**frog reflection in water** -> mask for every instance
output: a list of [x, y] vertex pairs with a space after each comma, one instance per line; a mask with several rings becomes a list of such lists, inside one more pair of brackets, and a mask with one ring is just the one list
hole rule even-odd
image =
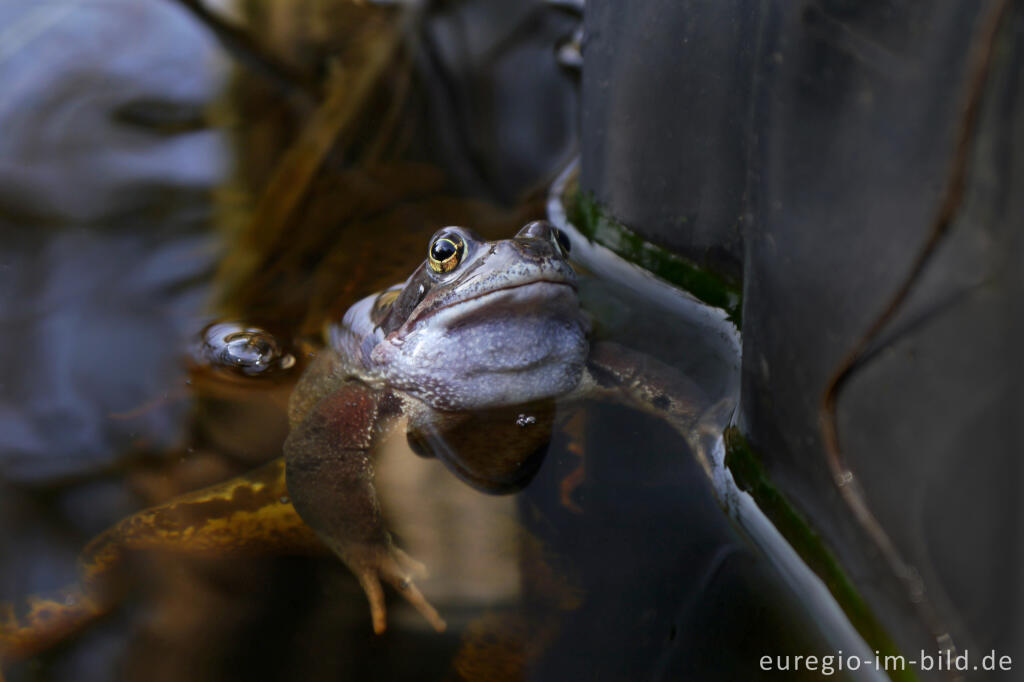
[[92, 542], [82, 555], [83, 586], [70, 600], [35, 600], [25, 623], [0, 615], [0, 655], [29, 655], [75, 629], [111, 600], [98, 587], [126, 549], [178, 546], [190, 552], [250, 551], [271, 545], [286, 549], [306, 548], [319, 539], [353, 571], [368, 598], [375, 632], [386, 630], [384, 582], [391, 584], [440, 632], [446, 624], [413, 582], [424, 568], [395, 545], [386, 529], [374, 484], [373, 450], [400, 417], [406, 418], [408, 442], [421, 454], [437, 456], [463, 480], [490, 493], [518, 490], [537, 469], [538, 456], [550, 435], [555, 399], [609, 396], [661, 415], [685, 435], [692, 431], [703, 397], [688, 379], [654, 359], [608, 343], [588, 343], [588, 322], [580, 308], [565, 235], [545, 222], [528, 223], [513, 239], [487, 242], [462, 227], [443, 228], [430, 240], [427, 260], [402, 284], [354, 304], [330, 334], [330, 343], [301, 377], [289, 404], [290, 433], [284, 445], [284, 459], [248, 475], [131, 516]]

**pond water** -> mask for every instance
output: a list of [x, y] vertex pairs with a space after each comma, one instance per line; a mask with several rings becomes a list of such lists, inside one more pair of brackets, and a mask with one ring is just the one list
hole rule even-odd
[[[417, 94], [451, 55], [433, 55], [432, 71], [410, 57], [384, 62], [361, 111], [344, 114], [344, 96], [332, 101], [331, 83], [344, 69], [328, 60], [305, 71], [328, 90], [321, 101], [265, 75], [275, 64], [247, 71], [237, 62], [284, 54], [294, 65], [320, 48], [370, 65], [397, 20], [395, 10], [339, 4], [307, 24], [282, 10], [221, 6], [259, 39], [256, 46], [221, 40], [181, 3], [109, 1], [99, 5], [68, 1], [0, 6], [0, 85], [8, 95], [0, 106], [0, 321], [6, 361], [0, 383], [0, 597], [24, 609], [24, 597], [75, 582], [77, 554], [93, 536], [135, 511], [245, 472], [278, 456], [287, 431], [285, 409], [292, 386], [320, 342], [318, 330], [360, 297], [404, 278], [426, 251], [427, 237], [442, 224], [465, 224], [492, 238], [510, 236], [527, 220], [543, 216], [543, 189], [574, 147], [572, 126], [538, 127], [550, 111], [522, 103], [523, 80], [513, 66], [544, 58], [540, 75], [562, 122], [573, 120], [573, 75], [561, 79], [554, 49], [577, 29], [578, 17], [524, 3], [519, 15], [465, 3], [465, 14], [444, 13], [426, 30], [436, 40], [468, 17], [515, 47], [487, 80], [524, 137], [545, 150], [530, 156], [518, 142], [515, 170], [490, 197], [479, 193], [509, 143], [497, 132], [484, 163], [466, 166], [451, 139], [416, 138], [437, 113], [439, 93]], [[414, 456], [399, 435], [376, 462], [382, 507], [398, 542], [432, 571], [419, 585], [449, 624], [441, 635], [389, 592], [389, 631], [375, 637], [360, 586], [337, 559], [299, 556], [183, 556], [168, 550], [129, 556], [120, 603], [109, 615], [38, 656], [4, 666], [6, 680], [647, 679], [782, 679], [758, 668], [761, 656], [834, 652], [801, 596], [727, 512], [689, 443], [661, 421], [618, 404], [559, 404], [550, 443], [530, 484], [513, 495], [485, 495], [462, 482], [437, 460]], [[652, 355], [688, 374], [715, 403], [738, 390], [736, 347], [657, 298], [598, 276], [583, 279], [580, 296], [595, 320], [595, 335]], [[233, 320], [265, 330], [265, 344], [291, 360], [264, 377], [228, 372], [197, 349], [210, 320]], [[341, 19], [353, 21], [336, 40], [319, 29]], [[358, 79], [343, 82], [345, 94], [360, 88]]]

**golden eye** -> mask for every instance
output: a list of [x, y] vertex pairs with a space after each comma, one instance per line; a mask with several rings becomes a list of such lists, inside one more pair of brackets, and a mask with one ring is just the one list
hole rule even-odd
[[428, 260], [431, 270], [436, 273], [447, 273], [455, 269], [463, 259], [465, 252], [465, 243], [461, 236], [454, 232], [443, 232], [433, 239], [428, 251]]

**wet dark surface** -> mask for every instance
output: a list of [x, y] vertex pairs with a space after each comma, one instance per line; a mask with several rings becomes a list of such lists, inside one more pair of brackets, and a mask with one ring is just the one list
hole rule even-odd
[[[922, 2], [678, 3], [651, 0], [629, 4], [594, 3], [584, 78], [582, 189], [594, 193], [612, 215], [648, 238], [730, 273], [744, 263], [742, 429], [767, 467], [767, 474], [817, 531], [905, 652], [949, 646], [986, 653], [993, 648], [1017, 659], [1024, 650], [1021, 633], [1019, 497], [1020, 331], [1020, 175], [1021, 7], [999, 1], [939, 8]], [[849, 472], [848, 489], [859, 488], [872, 518], [860, 518], [835, 482]], [[829, 444], [822, 420], [838, 427], [838, 444]]]
[[736, 281], [742, 280], [743, 258], [744, 204], [748, 179], [748, 158], [754, 138], [749, 134], [752, 72], [755, 62], [759, 12], [755, 3], [654, 0], [641, 3], [593, 2], [586, 14], [587, 40], [582, 85], [582, 148], [581, 186], [625, 224], [639, 231], [648, 239]]
[[[750, 263], [744, 354], [752, 360], [745, 369], [745, 420], [783, 485], [832, 537], [831, 543], [902, 645], [911, 651], [947, 634], [963, 649], [1020, 654], [1019, 535], [1010, 519], [1019, 517], [1016, 458], [1020, 396], [1016, 386], [1020, 364], [1012, 340], [1019, 334], [1019, 280], [1006, 265], [1020, 254], [1019, 213], [1009, 201], [1019, 180], [1019, 161], [1006, 154], [1019, 137], [1019, 10], [1008, 13], [995, 39], [989, 33], [996, 2], [936, 15], [913, 2], [886, 8], [841, 11], [826, 5], [801, 15], [772, 14], [780, 33], [800, 34], [800, 40], [770, 42], [783, 62], [763, 87], [766, 135], [757, 152], [762, 200], [748, 244]], [[838, 499], [820, 495], [830, 482], [817, 427], [823, 391], [845, 357], [891, 305], [895, 315], [869, 340], [862, 358], [837, 397], [836, 416], [844, 465], [854, 472], [879, 523], [923, 581], [923, 600], [887, 566], [859, 547], [872, 546]], [[994, 39], [998, 44], [975, 129], [963, 117], [976, 77], [973, 59]], [[896, 295], [932, 235], [947, 230], [904, 300]], [[967, 163], [967, 194], [944, 219], [957, 163]], [[968, 159], [956, 158], [963, 125], [977, 137]], [[860, 54], [844, 36], [871, 36], [879, 51]]]
[[[575, 512], [558, 503], [558, 491], [551, 476], [538, 479], [524, 495], [528, 520], [534, 508], [541, 511], [543, 521], [527, 525], [560, 554], [584, 594], [581, 607], [563, 616], [562, 628], [531, 671], [531, 679], [704, 679], [709, 680], [772, 679], [780, 673], [761, 671], [758, 660], [767, 652], [828, 654], [828, 646], [816, 636], [765, 559], [753, 553], [722, 513], [705, 476], [677, 435], [655, 419], [603, 404], [587, 410], [585, 434], [588, 443], [601, 443], [585, 454], [585, 479], [572, 496], [583, 512]], [[581, 462], [565, 451], [553, 455], [548, 465], [567, 474]]]

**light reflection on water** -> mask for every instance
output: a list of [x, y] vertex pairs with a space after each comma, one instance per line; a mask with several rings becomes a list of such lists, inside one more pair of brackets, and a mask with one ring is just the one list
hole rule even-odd
[[181, 405], [148, 411], [136, 419], [108, 420], [106, 415], [130, 412], [174, 389], [180, 381], [179, 355], [209, 294], [205, 284], [215, 262], [215, 241], [208, 228], [211, 211], [209, 191], [225, 174], [227, 150], [221, 134], [210, 130], [168, 134], [118, 122], [115, 110], [145, 98], [196, 105], [214, 98], [223, 79], [212, 43], [186, 16], [163, 3], [5, 2], [5, 30], [0, 36], [0, 131], [0, 257], [5, 285], [0, 300], [3, 354], [18, 361], [5, 363], [0, 418], [0, 474], [17, 481], [42, 481], [112, 464], [112, 458], [136, 445], [165, 448], [180, 438]]
[[[114, 1], [99, 3], [58, 0], [42, 3], [17, 1], [0, 4], [0, 281], [0, 452], [0, 600], [68, 584], [75, 574], [75, 556], [90, 536], [139, 507], [141, 489], [129, 487], [114, 469], [127, 460], [159, 461], [171, 450], [184, 447], [189, 406], [180, 355], [197, 330], [197, 316], [206, 304], [219, 241], [210, 230], [210, 189], [226, 174], [228, 153], [222, 133], [208, 129], [150, 129], [115, 115], [145, 100], [177, 105], [177, 115], [192, 117], [216, 96], [224, 81], [224, 63], [209, 36], [171, 3]], [[31, 665], [9, 679], [112, 679], [126, 641], [100, 628], [89, 644], [41, 669]]]

